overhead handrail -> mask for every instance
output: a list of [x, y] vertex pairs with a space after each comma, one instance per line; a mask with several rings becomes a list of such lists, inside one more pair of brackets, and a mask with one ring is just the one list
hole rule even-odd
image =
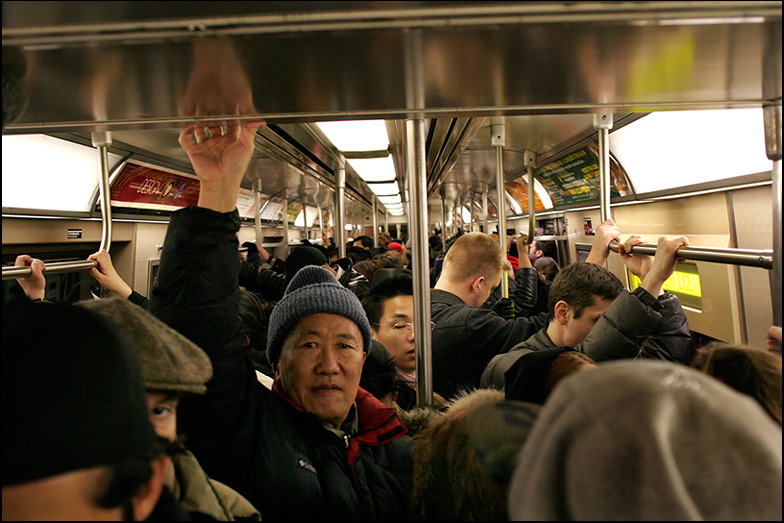
[[[712, 262], [769, 269], [773, 269], [773, 250], [758, 250], [744, 249], [689, 246], [679, 248], [676, 252], [678, 258], [688, 260]], [[637, 244], [631, 248], [630, 253], [638, 254], [656, 255], [657, 244]], [[620, 248], [618, 242], [614, 241], [608, 246], [612, 251], [618, 253]]]
[[[45, 273], [48, 274], [77, 271], [82, 270], [88, 270], [98, 265], [96, 261], [80, 260], [78, 261], [73, 261], [46, 263], [46, 268]], [[7, 266], [2, 268], [2, 280], [28, 278], [32, 273], [32, 269], [28, 266]]]

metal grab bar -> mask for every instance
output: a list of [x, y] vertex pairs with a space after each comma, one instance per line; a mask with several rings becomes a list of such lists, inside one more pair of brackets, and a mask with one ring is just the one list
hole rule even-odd
[[[773, 265], [773, 250], [758, 250], [726, 248], [688, 246], [679, 248], [676, 255], [682, 259], [720, 263], [735, 265], [757, 267], [772, 269]], [[656, 255], [657, 244], [636, 244], [631, 250], [631, 254], [641, 254]], [[619, 243], [613, 240], [609, 247], [614, 252], [619, 252]]]
[[[50, 274], [74, 271], [83, 270], [88, 270], [98, 265], [97, 261], [87, 260], [82, 261], [75, 261], [47, 263], [44, 274]], [[2, 268], [2, 280], [28, 278], [32, 273], [32, 269], [28, 266], [7, 266]]]

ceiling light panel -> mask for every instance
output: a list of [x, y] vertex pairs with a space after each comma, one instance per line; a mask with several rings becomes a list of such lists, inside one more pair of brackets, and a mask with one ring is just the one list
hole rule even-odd
[[318, 126], [335, 146], [342, 151], [374, 151], [385, 150], [389, 148], [389, 141], [384, 120], [363, 120], [355, 121], [317, 122]]
[[359, 159], [350, 159], [348, 162], [361, 178], [367, 182], [394, 182], [396, 178], [394, 165], [391, 154], [383, 158]]

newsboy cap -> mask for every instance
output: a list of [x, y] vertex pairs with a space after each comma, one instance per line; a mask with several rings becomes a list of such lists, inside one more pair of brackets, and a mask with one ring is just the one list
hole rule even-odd
[[268, 330], [267, 357], [273, 365], [279, 358], [284, 340], [293, 326], [302, 318], [315, 314], [323, 313], [343, 316], [353, 321], [358, 327], [363, 337], [363, 351], [368, 352], [372, 339], [370, 325], [359, 300], [354, 293], [342, 286], [330, 271], [318, 266], [307, 266], [298, 271], [289, 284], [283, 297], [271, 312]]
[[142, 308], [126, 300], [112, 298], [80, 301], [77, 305], [94, 311], [117, 326], [136, 350], [142, 369], [142, 376], [145, 388], [149, 390], [175, 391], [203, 394], [206, 390], [205, 384], [212, 376], [212, 367], [209, 357], [201, 348]]

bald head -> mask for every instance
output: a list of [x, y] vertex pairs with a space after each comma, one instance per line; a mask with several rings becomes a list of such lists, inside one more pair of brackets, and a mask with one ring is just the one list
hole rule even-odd
[[462, 235], [450, 248], [444, 260], [443, 276], [454, 282], [461, 282], [481, 276], [488, 278], [498, 274], [503, 270], [505, 257], [499, 243], [490, 236], [482, 233], [475, 232]]

